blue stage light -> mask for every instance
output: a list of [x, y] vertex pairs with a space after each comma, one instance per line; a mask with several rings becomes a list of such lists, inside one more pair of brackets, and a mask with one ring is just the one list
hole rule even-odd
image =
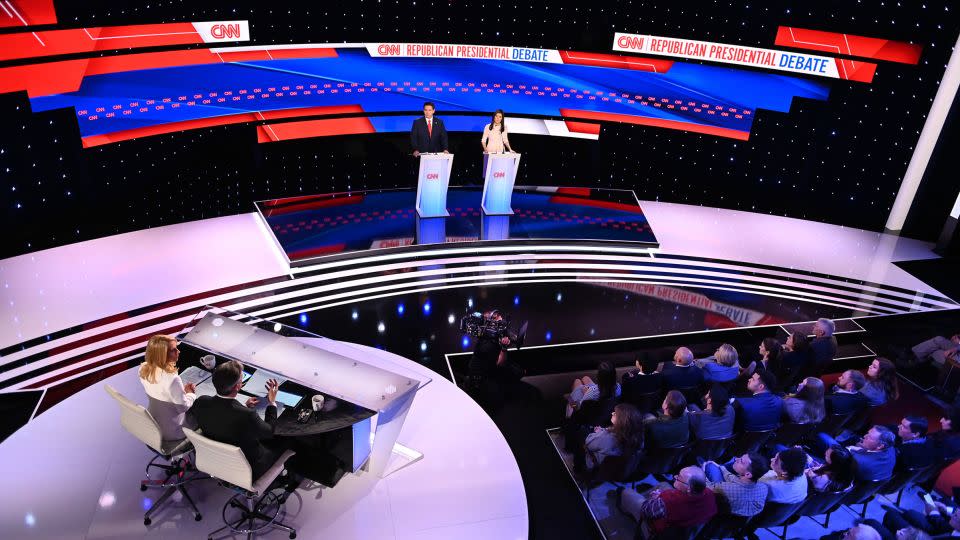
[[427, 348], [427, 342], [425, 341], [421, 341], [420, 344], [420, 351], [422, 352], [426, 352]]
[[515, 306], [520, 304], [520, 298], [517, 294], [513, 299], [513, 303]]
[[358, 312], [357, 310], [353, 310], [351, 314], [352, 321], [353, 320], [357, 320], [359, 316]]
[[423, 310], [424, 314], [429, 314], [431, 311], [431, 305], [430, 301], [428, 301], [423, 304]]
[[470, 347], [470, 340], [468, 336], [463, 336], [461, 344], [463, 349], [466, 349]]
[[545, 338], [548, 342], [552, 340], [552, 332], [550, 332], [549, 329], [546, 333]]
[[405, 308], [404, 304], [403, 303], [399, 303], [397, 306], [397, 311], [398, 315], [402, 316], [404, 314]]
[[301, 325], [306, 325], [308, 322], [308, 315], [305, 313], [301, 313], [299, 317], [299, 321]]

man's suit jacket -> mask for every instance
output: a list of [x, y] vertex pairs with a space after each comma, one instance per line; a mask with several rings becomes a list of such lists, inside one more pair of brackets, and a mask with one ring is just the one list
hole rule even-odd
[[663, 388], [668, 391], [683, 388], [695, 387], [701, 385], [704, 380], [703, 370], [693, 363], [686, 366], [680, 366], [672, 363], [665, 363], [661, 371]]
[[841, 392], [834, 392], [826, 396], [825, 402], [828, 413], [840, 415], [853, 414], [861, 411], [869, 405], [868, 399], [862, 393], [858, 392], [852, 394]]
[[187, 412], [187, 423], [198, 426], [204, 436], [216, 441], [240, 447], [253, 468], [254, 480], [272, 464], [275, 457], [271, 451], [262, 444], [261, 440], [271, 438], [274, 430], [273, 425], [277, 418], [277, 407], [272, 405], [266, 408], [264, 421], [258, 415], [256, 411], [243, 405], [234, 399], [215, 396], [199, 396]]
[[432, 133], [427, 127], [427, 123], [425, 117], [420, 117], [414, 121], [410, 133], [411, 141], [411, 145], [413, 149], [422, 153], [428, 152], [432, 153], [441, 152], [448, 150], [448, 140], [447, 133], [442, 120], [435, 116], [432, 119]]
[[924, 439], [920, 442], [902, 442], [896, 447], [897, 455], [897, 467], [900, 469], [915, 468], [929, 465], [935, 462], [936, 451], [932, 443], [928, 439]]
[[813, 354], [814, 368], [818, 370], [818, 373], [822, 373], [827, 368], [837, 355], [838, 344], [835, 336], [815, 338], [810, 342], [810, 348]]
[[883, 450], [872, 452], [860, 449], [856, 449], [851, 451], [852, 456], [856, 465], [854, 469], [854, 476], [856, 480], [863, 481], [869, 481], [883, 479], [892, 476], [896, 462], [896, 451], [892, 448], [887, 448]]
[[764, 392], [748, 397], [739, 397], [735, 399], [734, 405], [737, 410], [736, 415], [736, 421], [743, 431], [763, 431], [776, 429], [779, 425], [783, 409], [781, 397], [769, 392]]

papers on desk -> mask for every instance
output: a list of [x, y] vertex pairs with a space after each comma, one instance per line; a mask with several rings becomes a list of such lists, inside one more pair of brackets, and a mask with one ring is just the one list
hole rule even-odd
[[278, 384], [283, 384], [287, 379], [275, 373], [262, 369], [258, 369], [253, 375], [246, 379], [242, 389], [248, 393], [260, 397], [266, 396], [266, 384], [269, 379], [275, 379]]
[[211, 378], [211, 373], [196, 366], [190, 366], [181, 373], [180, 372], [180, 377], [184, 385], [192, 383], [197, 386]]

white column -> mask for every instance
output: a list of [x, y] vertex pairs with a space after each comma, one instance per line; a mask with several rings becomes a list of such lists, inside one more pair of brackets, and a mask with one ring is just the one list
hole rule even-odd
[[901, 231], [929, 161], [931, 155], [939, 138], [945, 120], [960, 86], [960, 35], [957, 40], [932, 105], [929, 112], [888, 218], [885, 228], [889, 231]]

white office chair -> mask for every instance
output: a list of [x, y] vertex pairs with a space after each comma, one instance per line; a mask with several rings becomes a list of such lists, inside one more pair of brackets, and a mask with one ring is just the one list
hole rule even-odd
[[[225, 525], [209, 534], [208, 540], [212, 539], [214, 535], [228, 528], [235, 533], [247, 534], [249, 540], [256, 533], [269, 528], [275, 528], [288, 531], [290, 540], [296, 538], [296, 530], [279, 520], [284, 500], [268, 489], [283, 470], [285, 462], [296, 453], [290, 450], [285, 451], [267, 471], [258, 478], [254, 479], [251, 466], [239, 447], [215, 441], [187, 428], [183, 428], [186, 437], [193, 445], [196, 452], [196, 465], [198, 469], [220, 480], [221, 484], [238, 492], [227, 501], [222, 513]], [[227, 512], [231, 508], [239, 509], [239, 515], [228, 518]]]
[[[166, 488], [162, 495], [154, 502], [144, 515], [144, 525], [151, 525], [151, 517], [174, 492], [179, 491], [193, 509], [195, 521], [201, 521], [202, 515], [184, 487], [187, 482], [198, 479], [196, 475], [188, 475], [196, 470], [185, 456], [192, 448], [189, 440], [183, 439], [172, 441], [162, 439], [159, 425], [146, 409], [125, 397], [109, 385], [105, 385], [105, 390], [120, 405], [121, 423], [127, 431], [146, 445], [155, 455], [146, 466], [146, 480], [141, 481], [140, 490], [145, 491], [149, 488]], [[165, 476], [163, 480], [150, 478], [150, 467], [162, 470]], [[166, 460], [168, 464], [156, 463], [160, 459]]]

